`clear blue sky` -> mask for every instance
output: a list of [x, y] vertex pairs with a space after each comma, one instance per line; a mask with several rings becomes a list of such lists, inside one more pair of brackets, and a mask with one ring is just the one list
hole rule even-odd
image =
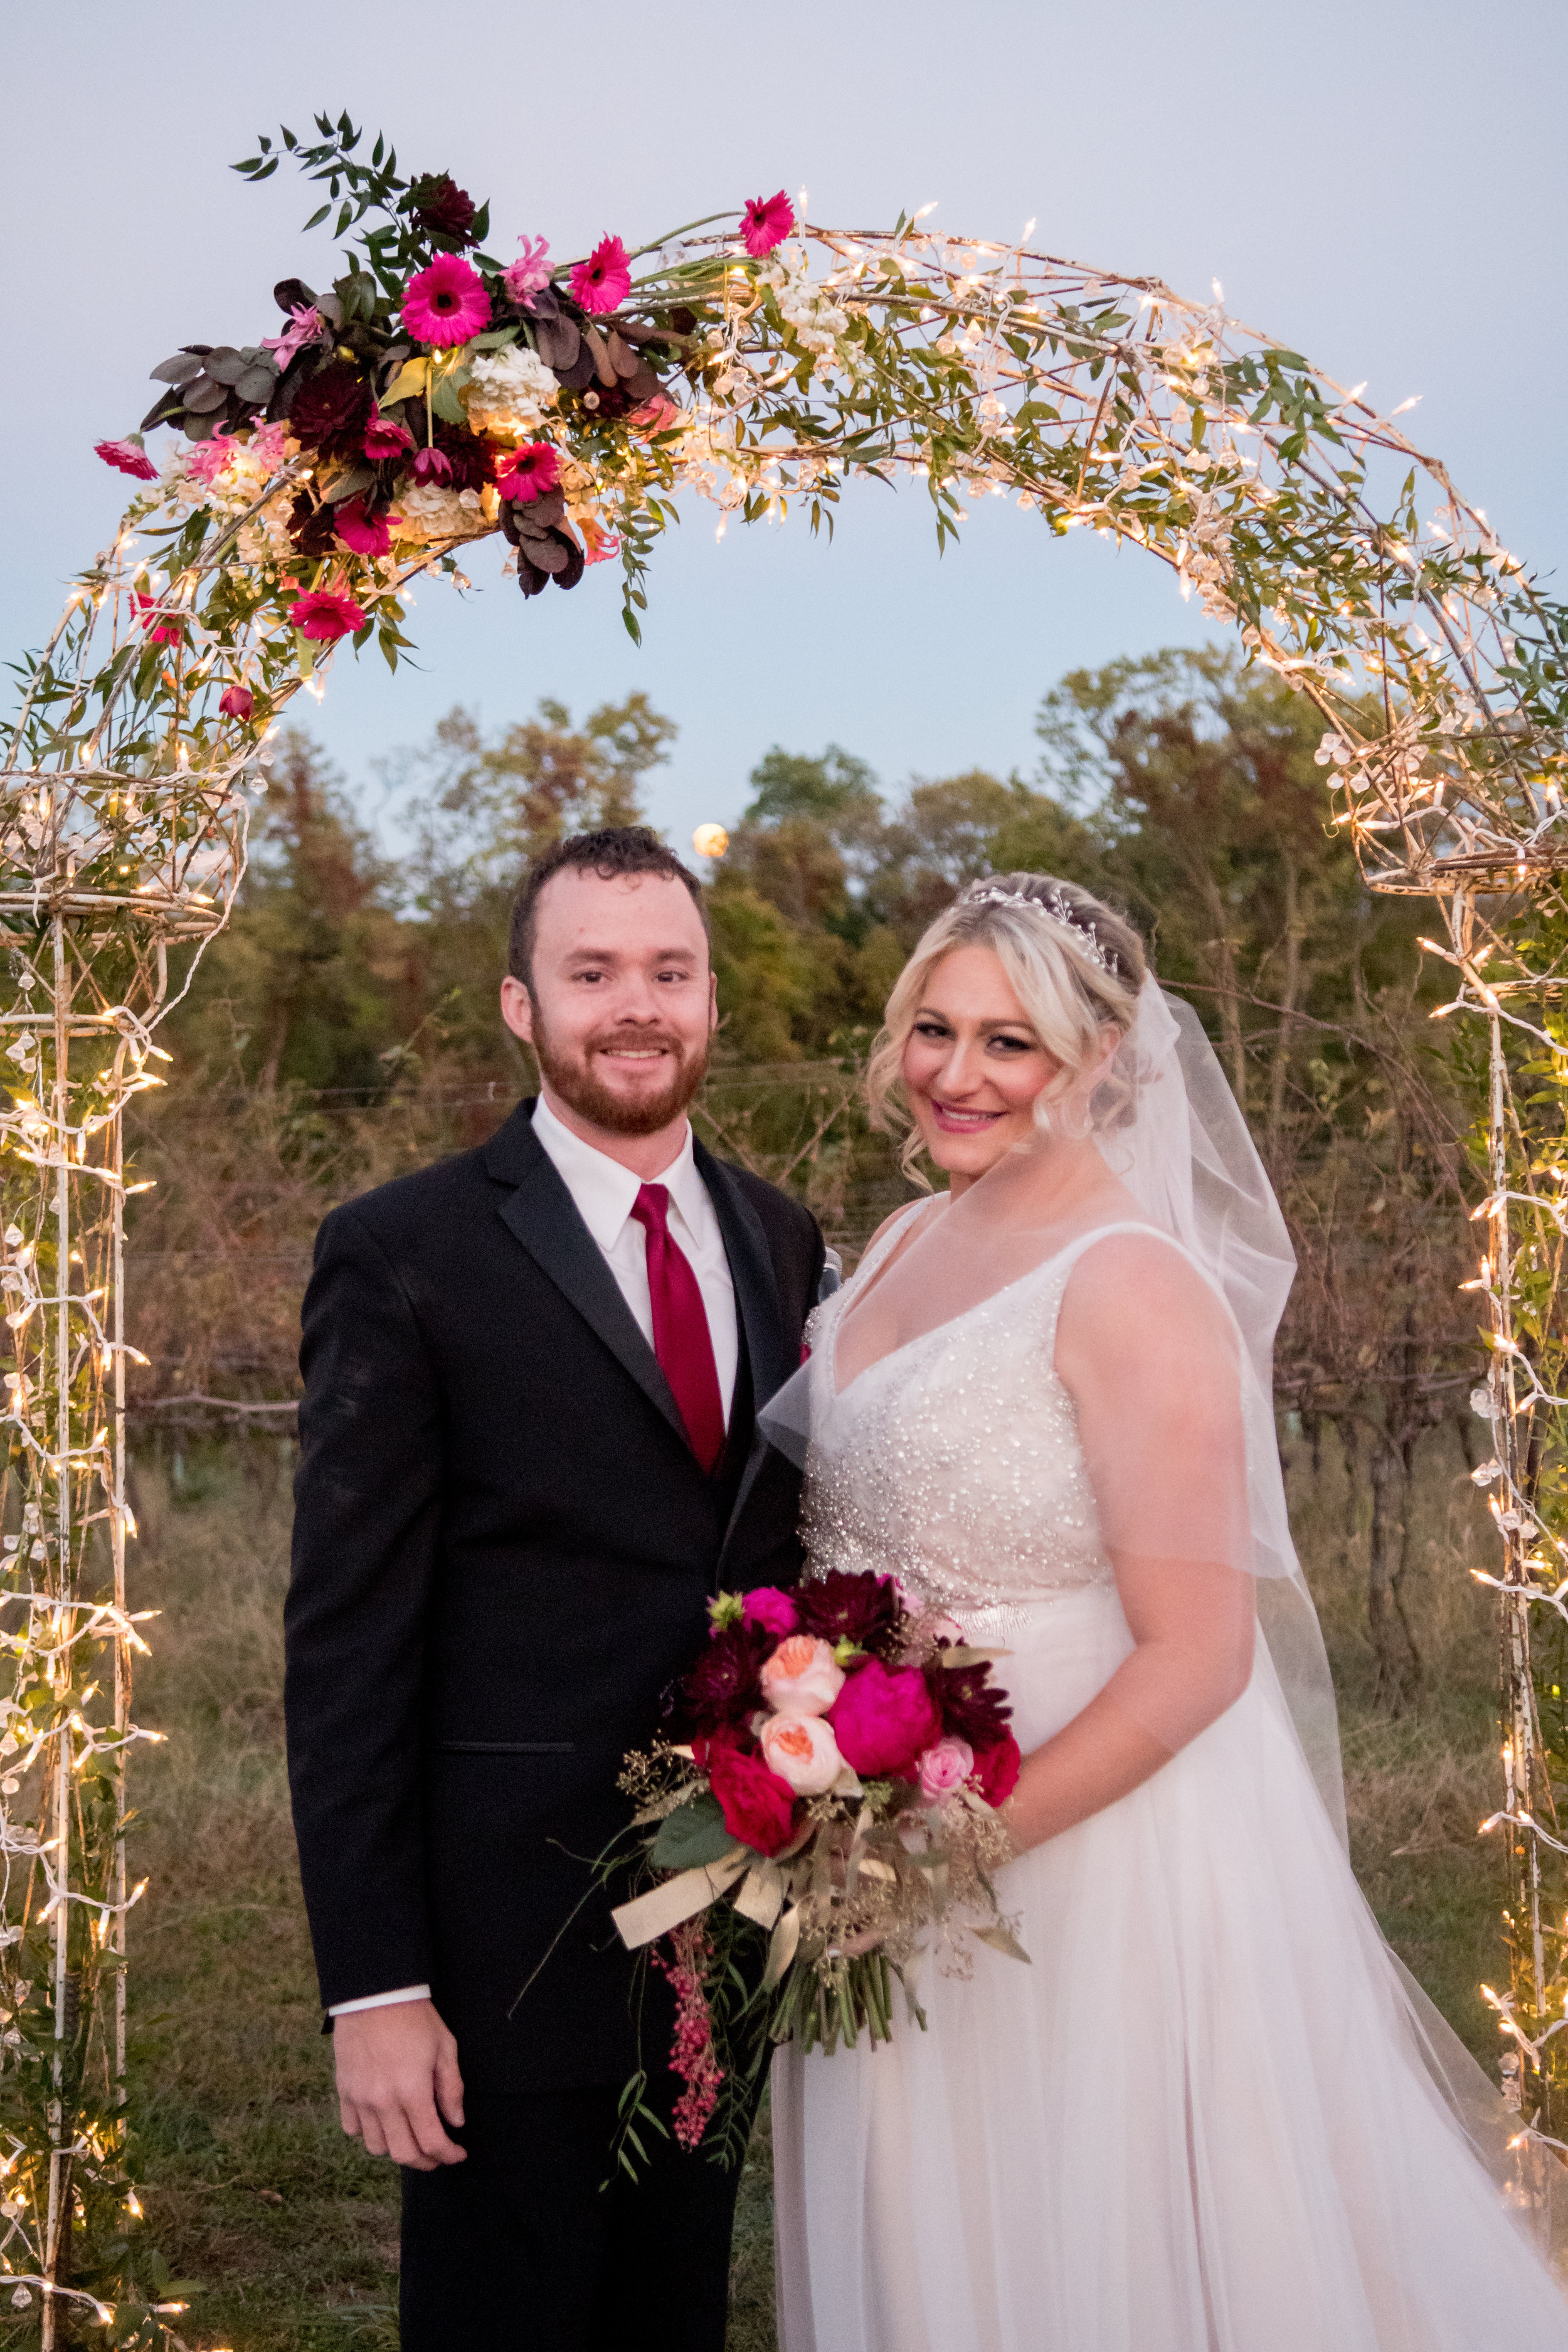
[[[94, 439], [131, 428], [153, 397], [146, 371], [183, 341], [250, 341], [275, 326], [269, 287], [285, 273], [324, 280], [329, 247], [297, 232], [313, 203], [284, 172], [253, 191], [225, 168], [281, 118], [301, 133], [321, 106], [388, 130], [405, 167], [444, 169], [493, 205], [492, 252], [528, 230], [568, 256], [611, 230], [634, 242], [747, 195], [806, 185], [814, 220], [862, 228], [936, 197], [939, 226], [1010, 238], [1034, 215], [1037, 247], [1206, 294], [1218, 276], [1229, 308], [1388, 406], [1420, 393], [1410, 428], [1524, 559], [1551, 572], [1564, 541], [1568, 341], [1564, 255], [1568, 16], [1560, 0], [1311, 0], [1311, 5], [1123, 0], [757, 5], [684, 0], [674, 5], [321, 5], [231, 16], [183, 0], [70, 0], [50, 10], [4, 0], [4, 369], [0, 609], [8, 652], [37, 642], [57, 616], [63, 580], [110, 534], [123, 485], [90, 455]], [[772, 741], [810, 751], [835, 738], [872, 761], [884, 780], [1032, 765], [1037, 698], [1066, 668], [1194, 636], [1201, 626], [1162, 567], [1080, 534], [1057, 543], [1040, 522], [997, 500], [939, 562], [922, 496], [867, 487], [847, 499], [832, 548], [790, 522], [715, 540], [712, 510], [700, 506], [659, 554], [643, 651], [624, 636], [613, 566], [525, 605], [489, 548], [475, 551], [473, 599], [426, 584], [412, 619], [423, 669], [388, 677], [378, 654], [339, 662], [312, 727], [374, 803], [372, 762], [461, 700], [499, 724], [553, 693], [578, 711], [640, 685], [682, 728], [653, 812], [676, 838], [741, 808], [748, 770]]]

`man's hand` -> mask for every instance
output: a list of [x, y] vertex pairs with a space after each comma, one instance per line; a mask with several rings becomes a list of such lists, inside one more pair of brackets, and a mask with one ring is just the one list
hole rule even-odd
[[447, 2137], [442, 2124], [462, 2126], [463, 2092], [456, 2042], [429, 2000], [416, 2000], [339, 2015], [333, 2022], [337, 2085], [342, 2127], [350, 2136], [361, 2137], [369, 2154], [390, 2156], [397, 2164], [424, 2171], [463, 2161], [468, 2152]]

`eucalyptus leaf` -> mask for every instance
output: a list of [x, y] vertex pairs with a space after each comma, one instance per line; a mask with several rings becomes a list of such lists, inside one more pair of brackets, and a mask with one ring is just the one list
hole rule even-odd
[[172, 385], [183, 385], [191, 382], [203, 373], [204, 362], [196, 354], [181, 352], [155, 366], [150, 373], [151, 380]]
[[460, 425], [465, 422], [465, 413], [451, 378], [444, 378], [433, 387], [430, 396], [430, 403], [434, 414], [447, 423]]
[[725, 1824], [720, 1802], [708, 1791], [702, 1790], [671, 1812], [661, 1825], [649, 1856], [656, 1867], [675, 1871], [720, 1861], [733, 1849], [737, 1842]]
[[374, 487], [375, 478], [373, 470], [360, 467], [336, 479], [326, 491], [326, 501], [331, 504], [338, 504], [354, 497]]

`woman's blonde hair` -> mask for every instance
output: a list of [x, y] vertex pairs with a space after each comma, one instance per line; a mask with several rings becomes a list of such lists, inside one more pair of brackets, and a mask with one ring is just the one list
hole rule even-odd
[[[952, 951], [968, 946], [986, 947], [997, 956], [1039, 1042], [1062, 1067], [1042, 1090], [1033, 1108], [1037, 1126], [1048, 1130], [1053, 1106], [1099, 1055], [1108, 1028], [1125, 1035], [1132, 1026], [1147, 964], [1142, 941], [1131, 924], [1078, 885], [1047, 875], [1016, 873], [977, 878], [929, 926], [894, 986], [868, 1066], [866, 1085], [873, 1124], [887, 1132], [911, 1129], [901, 1157], [905, 1172], [921, 1181], [914, 1163], [923, 1147], [902, 1089], [903, 1052], [932, 970]], [[1125, 1111], [1121, 1090], [1111, 1087], [1097, 1090], [1091, 1116], [1094, 1127], [1114, 1126]]]

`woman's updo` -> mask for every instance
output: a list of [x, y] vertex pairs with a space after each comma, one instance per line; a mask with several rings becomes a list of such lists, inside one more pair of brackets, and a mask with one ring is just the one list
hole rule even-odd
[[[1081, 1072], [1100, 1055], [1107, 1029], [1125, 1036], [1131, 1029], [1147, 966], [1142, 942], [1128, 921], [1074, 882], [1037, 874], [1015, 873], [975, 879], [927, 929], [891, 992], [866, 1076], [873, 1124], [886, 1130], [907, 1128], [911, 1118], [902, 1094], [901, 1066], [905, 1045], [933, 968], [956, 949], [981, 945], [997, 955], [1040, 1045], [1063, 1066], [1043, 1089], [1034, 1108], [1036, 1122], [1048, 1130], [1053, 1104], [1072, 1089]], [[1096, 1091], [1091, 1118], [1096, 1128], [1119, 1124], [1125, 1093], [1113, 1083]], [[913, 1137], [904, 1154], [907, 1171], [921, 1145]]]

